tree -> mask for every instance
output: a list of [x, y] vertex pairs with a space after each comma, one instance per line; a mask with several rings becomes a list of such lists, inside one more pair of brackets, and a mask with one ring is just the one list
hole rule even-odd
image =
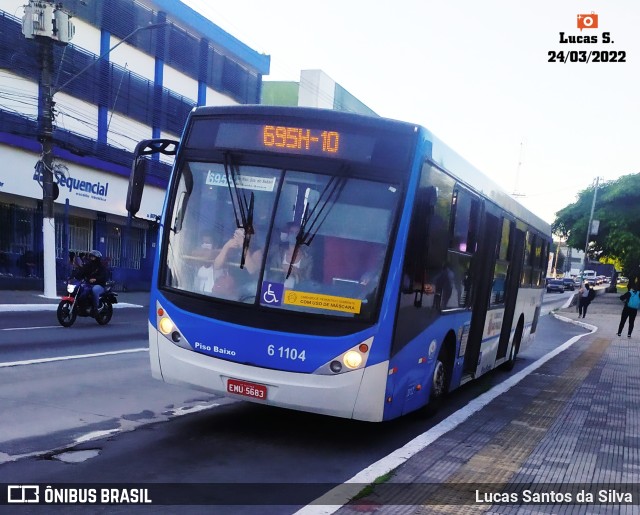
[[[640, 173], [623, 176], [614, 181], [603, 183], [598, 189], [593, 219], [600, 221], [597, 235], [591, 236], [587, 253], [590, 258], [608, 258], [622, 263], [623, 273], [631, 278], [640, 277]], [[556, 219], [552, 225], [553, 232], [565, 239], [570, 247], [582, 249], [585, 242], [588, 224], [595, 188], [592, 186], [580, 192], [577, 201], [556, 213]]]

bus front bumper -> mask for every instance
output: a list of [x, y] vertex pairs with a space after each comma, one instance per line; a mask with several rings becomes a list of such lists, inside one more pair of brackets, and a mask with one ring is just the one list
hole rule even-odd
[[[152, 376], [169, 383], [193, 388], [211, 393], [264, 404], [333, 416], [368, 421], [383, 421], [385, 391], [388, 373], [388, 361], [350, 372], [334, 375], [306, 374], [268, 369], [240, 364], [202, 354], [176, 346], [165, 338], [150, 324], [149, 329], [149, 345]], [[266, 387], [266, 399], [231, 393], [229, 387], [229, 379]]]

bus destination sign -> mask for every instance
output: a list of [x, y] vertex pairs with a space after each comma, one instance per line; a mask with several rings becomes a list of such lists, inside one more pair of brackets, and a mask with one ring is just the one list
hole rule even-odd
[[265, 148], [269, 148], [273, 147], [280, 148], [293, 149], [301, 151], [316, 151], [321, 153], [338, 154], [340, 147], [340, 133], [336, 131], [318, 130], [314, 130], [306, 128], [267, 125], [263, 127], [263, 141]]
[[267, 125], [259, 123], [248, 123], [222, 122], [219, 126], [215, 142], [216, 148], [253, 151], [262, 151], [345, 159], [363, 162], [370, 162], [375, 142], [375, 138], [369, 135], [330, 129], [298, 126], [276, 125]]

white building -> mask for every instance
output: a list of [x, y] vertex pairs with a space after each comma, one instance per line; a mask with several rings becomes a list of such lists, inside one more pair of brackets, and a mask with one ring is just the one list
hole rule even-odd
[[372, 116], [378, 116], [375, 112], [363, 103], [323, 71], [315, 69], [301, 71], [299, 82], [287, 81], [267, 81], [263, 82], [262, 99], [262, 104], [268, 105], [312, 107], [357, 113]]

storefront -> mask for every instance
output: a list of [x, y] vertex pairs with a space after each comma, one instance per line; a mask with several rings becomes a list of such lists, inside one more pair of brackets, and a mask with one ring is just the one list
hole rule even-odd
[[[156, 240], [155, 216], [161, 212], [165, 189], [147, 185], [139, 215], [145, 219], [134, 219], [129, 223], [125, 206], [129, 178], [119, 174], [100, 171], [68, 161], [57, 160], [54, 177], [59, 193], [55, 202], [56, 244], [56, 272], [58, 284], [65, 280], [69, 273], [68, 258], [69, 252], [81, 253], [97, 248], [103, 255], [118, 289], [139, 289], [147, 287], [150, 279]], [[41, 175], [34, 166], [39, 156], [14, 147], [0, 145], [3, 165], [0, 169], [0, 280], [7, 285], [9, 280], [19, 289], [24, 280], [42, 279], [42, 198]]]

